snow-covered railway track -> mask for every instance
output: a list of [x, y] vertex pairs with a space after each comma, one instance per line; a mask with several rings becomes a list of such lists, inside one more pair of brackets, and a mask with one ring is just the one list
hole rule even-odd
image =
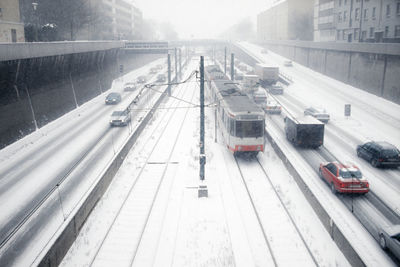
[[[286, 207], [276, 188], [274, 186], [271, 180], [261, 163], [256, 158], [252, 161], [247, 161], [241, 158], [235, 157], [235, 161], [239, 172], [257, 218], [259, 224], [273, 260], [275, 266], [292, 266], [298, 264], [302, 266], [319, 266], [316, 260], [293, 218]], [[287, 252], [290, 251], [291, 258], [283, 257], [283, 250]]]
[[[179, 100], [174, 99], [166, 109], [167, 111], [163, 113], [152, 133], [146, 141], [141, 144], [139, 159], [141, 167], [133, 182], [129, 185], [130, 187], [115, 215], [90, 262], [90, 266], [109, 266], [116, 263], [131, 266], [134, 261], [156, 200], [170, 164], [175, 164], [174, 162], [170, 162], [187, 115], [188, 109], [183, 113], [176, 112], [180, 107]], [[187, 98], [191, 101], [195, 94], [189, 90], [186, 84], [180, 90], [181, 95], [177, 98], [190, 94]]]

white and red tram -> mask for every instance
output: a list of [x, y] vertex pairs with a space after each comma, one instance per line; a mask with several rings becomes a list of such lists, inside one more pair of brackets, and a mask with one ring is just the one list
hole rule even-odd
[[221, 71], [219, 67], [215, 65], [205, 67], [206, 84], [212, 100], [217, 106], [217, 118], [218, 126], [223, 136], [225, 143], [230, 151], [236, 154], [243, 152], [250, 152], [257, 153], [264, 150], [264, 130], [265, 126], [264, 111], [246, 94]]

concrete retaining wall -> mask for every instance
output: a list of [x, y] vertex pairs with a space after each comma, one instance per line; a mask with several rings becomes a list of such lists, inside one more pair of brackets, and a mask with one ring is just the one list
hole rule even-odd
[[295, 41], [270, 41], [262, 43], [262, 45], [279, 54], [321, 73], [381, 97], [400, 104], [400, 72], [400, 44], [391, 44], [387, 43], [383, 44], [357, 43], [350, 44], [346, 43], [323, 43]]
[[[28, 134], [35, 130], [34, 117], [39, 128], [77, 107], [110, 88], [113, 80], [119, 76], [119, 64], [124, 64], [124, 71], [127, 72], [139, 67], [163, 55], [135, 54], [126, 54], [115, 49], [111, 50], [37, 58], [24, 59], [16, 61], [6, 61], [0, 62], [0, 117], [1, 121], [0, 128], [0, 149]], [[32, 103], [33, 115], [29, 101]], [[75, 101], [74, 92], [76, 97]]]

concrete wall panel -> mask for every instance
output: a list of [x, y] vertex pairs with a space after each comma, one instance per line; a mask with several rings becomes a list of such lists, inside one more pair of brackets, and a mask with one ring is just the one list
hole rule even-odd
[[308, 58], [309, 50], [308, 48], [296, 47], [295, 48], [295, 57], [294, 61], [295, 61], [305, 66], [308, 66]]
[[351, 64], [349, 80], [348, 83], [358, 88], [363, 88], [364, 90], [379, 96], [381, 95], [381, 88], [383, 76], [384, 64], [384, 56], [380, 56], [376, 54], [358, 53], [352, 53], [351, 60]]
[[326, 57], [326, 75], [327, 75], [341, 81], [346, 82], [347, 82], [348, 78], [349, 63], [350, 57], [350, 53], [346, 53], [334, 51], [328, 51]]
[[321, 50], [311, 49], [309, 53], [309, 67], [316, 71], [323, 73], [325, 72], [325, 50]]
[[400, 56], [391, 56], [387, 58], [386, 72], [385, 74], [384, 85], [382, 97], [389, 99], [394, 102], [400, 104], [400, 76], [399, 78], [400, 70]]

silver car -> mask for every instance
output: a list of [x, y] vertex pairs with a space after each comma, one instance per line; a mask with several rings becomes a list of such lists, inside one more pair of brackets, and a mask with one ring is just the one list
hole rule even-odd
[[111, 114], [110, 125], [111, 126], [126, 126], [131, 120], [131, 118], [129, 110], [124, 110], [122, 111], [115, 111]]
[[379, 241], [381, 248], [385, 250], [388, 249], [399, 259], [400, 259], [400, 225], [395, 225], [391, 226], [384, 227], [380, 230], [379, 237]]
[[133, 82], [128, 82], [124, 84], [124, 91], [135, 91], [136, 89], [136, 84]]
[[280, 104], [274, 100], [270, 99], [271, 100], [267, 100], [267, 102], [265, 108], [266, 113], [273, 114], [281, 114], [282, 108]]
[[310, 108], [306, 108], [304, 112], [304, 115], [310, 115], [314, 117], [320, 121], [325, 123], [329, 123], [328, 122], [330, 118], [330, 115], [327, 113], [325, 109], [321, 108], [313, 107], [308, 107]]

